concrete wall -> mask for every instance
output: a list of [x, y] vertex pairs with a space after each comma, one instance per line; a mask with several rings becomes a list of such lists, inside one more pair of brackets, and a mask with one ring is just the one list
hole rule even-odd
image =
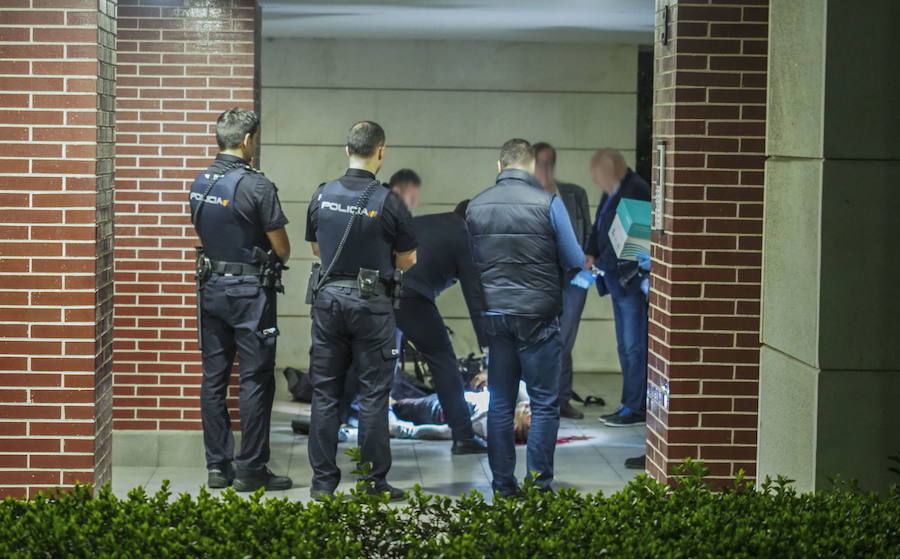
[[[389, 147], [382, 180], [401, 167], [414, 168], [423, 178], [424, 186], [417, 214], [450, 211], [460, 199], [471, 197], [493, 183], [499, 146], [512, 136], [549, 141], [558, 147], [558, 178], [585, 186], [594, 212], [599, 197], [589, 178], [588, 161], [592, 151], [605, 145], [620, 148], [630, 162], [634, 159], [636, 115], [637, 45], [607, 45], [424, 41], [363, 41], [318, 39], [267, 39], [262, 46], [262, 168], [277, 185], [288, 218], [294, 256], [288, 278], [288, 295], [280, 303], [280, 329], [279, 366], [306, 366], [308, 362], [309, 326], [308, 307], [302, 303], [312, 254], [303, 239], [306, 206], [317, 184], [341, 175], [347, 166], [343, 149], [346, 129], [355, 121], [372, 118], [386, 128]], [[591, 293], [575, 352], [577, 370], [619, 370], [609, 301]], [[457, 333], [453, 340], [459, 355], [475, 349], [474, 337], [458, 286], [444, 294], [438, 304], [448, 324]]]
[[862, 10], [848, 2], [772, 0], [768, 91], [772, 110], [768, 127], [763, 277], [763, 344], [760, 379], [759, 474], [783, 474], [795, 479], [802, 490], [825, 488], [834, 474], [858, 479], [863, 489], [884, 489], [897, 478], [888, 471], [888, 456], [900, 450], [900, 405], [900, 356], [895, 349], [900, 333], [900, 301], [894, 281], [900, 272], [900, 238], [895, 231], [900, 202], [894, 191], [900, 178], [900, 148], [892, 130], [900, 116], [896, 101], [900, 75], [889, 71], [900, 43], [891, 23], [900, 17], [900, 6], [893, 0], [875, 0]]

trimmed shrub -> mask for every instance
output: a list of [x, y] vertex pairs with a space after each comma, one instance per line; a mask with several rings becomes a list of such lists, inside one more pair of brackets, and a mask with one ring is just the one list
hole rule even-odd
[[570, 489], [544, 495], [529, 485], [522, 500], [502, 499], [490, 505], [475, 491], [458, 499], [426, 495], [417, 488], [403, 506], [353, 490], [347, 498], [304, 503], [266, 497], [260, 492], [245, 499], [228, 489], [216, 498], [203, 490], [197, 498], [185, 495], [173, 498], [166, 485], [152, 497], [139, 488], [120, 500], [106, 486], [95, 496], [88, 485], [25, 500], [7, 499], [0, 504], [0, 557], [56, 557], [191, 558], [195, 557], [398, 558], [571, 558], [594, 557], [649, 558], [900, 558], [900, 494], [895, 486], [886, 496], [860, 492], [847, 485], [811, 494], [798, 494], [785, 479], [767, 480], [757, 488], [738, 479], [732, 489], [713, 493], [703, 484], [700, 466], [690, 466], [676, 489], [641, 475], [618, 493], [581, 495]]

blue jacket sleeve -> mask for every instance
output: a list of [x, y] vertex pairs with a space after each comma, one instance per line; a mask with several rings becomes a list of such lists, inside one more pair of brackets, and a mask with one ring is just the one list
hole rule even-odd
[[564, 204], [559, 197], [553, 197], [550, 208], [550, 219], [556, 235], [556, 241], [561, 270], [566, 271], [582, 268], [584, 262], [584, 253], [576, 238], [569, 216]]

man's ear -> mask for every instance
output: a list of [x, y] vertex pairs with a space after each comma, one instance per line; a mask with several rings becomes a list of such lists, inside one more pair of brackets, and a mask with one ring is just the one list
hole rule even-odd
[[243, 151], [248, 161], [252, 159], [255, 153], [255, 147], [252, 134], [248, 133], [249, 134], [245, 134], [242, 144]]
[[497, 165], [498, 173], [502, 172], [504, 167], [503, 168], [502, 162], [498, 160], [497, 163]]
[[384, 160], [385, 156], [385, 145], [381, 145], [378, 149], [378, 157], [379, 161], [380, 161]]
[[350, 156], [349, 147], [347, 146], [345, 146], [345, 153], [349, 159]]

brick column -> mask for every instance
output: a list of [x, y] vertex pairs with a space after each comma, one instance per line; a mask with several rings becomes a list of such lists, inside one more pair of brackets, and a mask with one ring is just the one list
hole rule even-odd
[[[654, 137], [666, 142], [664, 232], [653, 234], [654, 267], [651, 300], [648, 442], [648, 471], [658, 479], [666, 481], [674, 466], [687, 457], [703, 459], [714, 479], [725, 480], [741, 469], [755, 476], [759, 363], [760, 282], [766, 92], [768, 0], [657, 0], [657, 18]], [[661, 44], [664, 7], [668, 5], [670, 17], [668, 44]], [[658, 169], [654, 169], [654, 182], [658, 184]]]
[[235, 106], [254, 107], [258, 9], [254, 0], [210, 0], [200, 3], [192, 1], [122, 0], [119, 8], [117, 118], [116, 208], [115, 429], [200, 429], [199, 404], [200, 367], [195, 328], [195, 301], [193, 279], [193, 247], [198, 243], [188, 217], [187, 191], [193, 178], [210, 163], [217, 151], [214, 134], [215, 118], [224, 110]]
[[0, 497], [33, 495], [39, 489], [82, 482], [106, 483], [110, 478], [111, 393], [113, 117], [115, 70], [115, 2], [91, 0], [5, 0], [0, 11], [0, 338]]

